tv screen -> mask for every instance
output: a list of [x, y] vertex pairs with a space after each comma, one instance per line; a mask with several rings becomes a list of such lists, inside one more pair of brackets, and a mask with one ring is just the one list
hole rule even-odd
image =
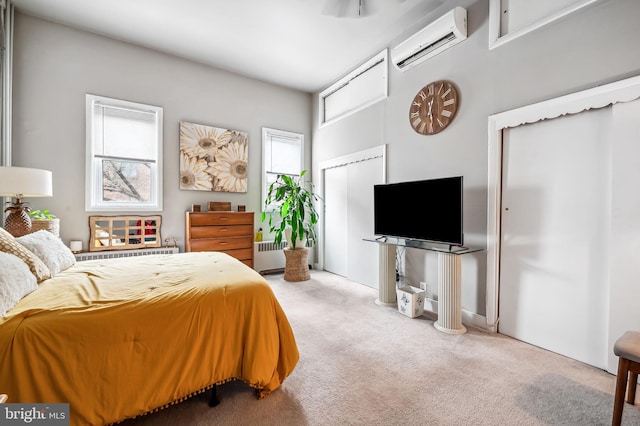
[[463, 176], [452, 177], [387, 184], [374, 185], [374, 234], [380, 236], [397, 237], [415, 240], [421, 240], [452, 245], [463, 245]]

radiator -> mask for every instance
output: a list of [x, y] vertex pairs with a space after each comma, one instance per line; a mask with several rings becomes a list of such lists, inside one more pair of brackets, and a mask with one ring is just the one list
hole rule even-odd
[[96, 252], [88, 252], [76, 253], [75, 257], [77, 261], [81, 261], [101, 259], [119, 258], [149, 255], [160, 254], [172, 254], [179, 253], [179, 247], [160, 247], [158, 248], [153, 248], [130, 250], [104, 251]]
[[[281, 273], [284, 271], [285, 261], [285, 257], [282, 251], [288, 244], [284, 241], [278, 244], [273, 241], [254, 242], [254, 269], [261, 274]], [[308, 261], [310, 265], [313, 265], [313, 250], [310, 249]]]
[[254, 269], [261, 274], [276, 273], [283, 272], [285, 259], [281, 249], [286, 248], [286, 242], [282, 242], [278, 244], [272, 241], [254, 242]]

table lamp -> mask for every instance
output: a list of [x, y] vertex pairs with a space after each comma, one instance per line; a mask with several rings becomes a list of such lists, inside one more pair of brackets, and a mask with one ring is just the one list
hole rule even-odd
[[5, 219], [5, 229], [14, 236], [17, 237], [30, 233], [32, 225], [29, 213], [30, 208], [25, 205], [26, 203], [20, 200], [24, 197], [41, 197], [52, 196], [52, 172], [47, 170], [21, 167], [0, 167], [0, 196], [16, 197], [13, 202], [7, 202], [11, 205], [4, 210], [11, 212]]

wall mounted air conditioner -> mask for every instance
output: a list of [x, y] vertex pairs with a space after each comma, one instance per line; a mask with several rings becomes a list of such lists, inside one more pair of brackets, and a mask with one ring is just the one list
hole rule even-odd
[[395, 47], [391, 51], [391, 58], [393, 63], [399, 70], [404, 71], [445, 50], [466, 39], [467, 37], [467, 13], [466, 9], [460, 7], [456, 7]]

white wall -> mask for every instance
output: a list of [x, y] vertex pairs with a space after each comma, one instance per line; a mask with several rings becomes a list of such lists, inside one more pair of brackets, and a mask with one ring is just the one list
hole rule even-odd
[[[637, 53], [640, 31], [636, 18], [640, 15], [640, 2], [636, 0], [610, 0], [588, 7], [492, 50], [488, 50], [489, 30], [489, 0], [449, 0], [424, 21], [429, 22], [456, 6], [466, 7], [468, 14], [468, 39], [448, 50], [405, 72], [390, 68], [389, 83], [389, 97], [384, 101], [326, 127], [318, 127], [317, 93], [314, 97], [313, 145], [312, 150], [314, 180], [320, 162], [382, 144], [388, 144], [388, 182], [394, 182], [457, 175], [465, 177], [464, 220], [466, 245], [486, 247], [487, 195], [487, 120], [489, 115], [640, 74], [640, 57]], [[454, 82], [459, 90], [461, 104], [454, 122], [444, 131], [436, 135], [422, 136], [412, 131], [408, 119], [409, 105], [416, 93], [429, 82], [445, 78]], [[463, 256], [463, 309], [485, 316], [486, 258], [484, 253]], [[437, 288], [434, 254], [407, 250], [406, 277], [413, 285], [426, 280], [429, 288]], [[419, 208], [421, 200], [405, 200], [399, 214], [406, 208]], [[406, 37], [414, 33], [415, 29], [407, 29]]]
[[[230, 201], [233, 206], [244, 203], [249, 211], [256, 211], [256, 230], [260, 223], [261, 126], [303, 133], [307, 141], [311, 141], [311, 95], [250, 79], [144, 48], [88, 33], [16, 12], [15, 23], [13, 105], [13, 165], [48, 169], [53, 171], [54, 197], [28, 200], [33, 208], [49, 209], [61, 219], [61, 237], [65, 243], [72, 239], [83, 239], [86, 247], [88, 240], [88, 213], [84, 211], [85, 117], [85, 92], [164, 107], [164, 201], [162, 237], [174, 236], [184, 248], [184, 212], [193, 204], [205, 205], [209, 201]], [[179, 124], [181, 120], [249, 132], [249, 161], [248, 192], [244, 194], [179, 190]], [[306, 163], [310, 165], [310, 153], [306, 153]]]

